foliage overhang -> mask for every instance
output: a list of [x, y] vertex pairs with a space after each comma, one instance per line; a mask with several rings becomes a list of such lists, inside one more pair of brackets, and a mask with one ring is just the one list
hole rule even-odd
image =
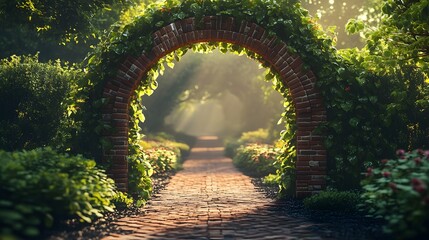
[[312, 70], [318, 72], [322, 61], [329, 63], [340, 61], [335, 53], [332, 39], [324, 33], [321, 29], [296, 0], [285, 0], [281, 1], [265, 0], [224, 1], [216, 0], [207, 1], [201, 0], [188, 0], [184, 1], [168, 0], [164, 2], [149, 5], [142, 14], [131, 21], [126, 26], [119, 23], [113, 26], [109, 34], [91, 56], [87, 58], [88, 66], [98, 77], [92, 80], [96, 85], [106, 79], [108, 74], [114, 74], [114, 69], [123, 57], [129, 55], [138, 55], [143, 52], [150, 52], [153, 47], [152, 38], [152, 33], [170, 23], [188, 18], [195, 18], [196, 22], [200, 22], [204, 16], [233, 16], [237, 23], [243, 20], [255, 23], [261, 26], [271, 34], [276, 36], [288, 44], [290, 53], [298, 53]]

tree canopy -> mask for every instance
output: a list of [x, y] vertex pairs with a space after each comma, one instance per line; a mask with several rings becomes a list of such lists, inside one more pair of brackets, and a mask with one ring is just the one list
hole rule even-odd
[[14, 54], [18, 55], [27, 54], [34, 54], [38, 51], [41, 60], [47, 60], [62, 59], [76, 62], [80, 62], [91, 49], [91, 45], [97, 44], [101, 36], [114, 22], [118, 21], [120, 13], [129, 6], [141, 1], [135, 0], [122, 0], [118, 1], [108, 0], [79, 0], [75, 1], [63, 0], [0, 0], [0, 57], [4, 58]]
[[374, 26], [368, 21], [361, 21], [353, 19], [348, 23], [347, 28], [350, 33], [362, 33], [366, 43], [365, 47], [358, 51], [359, 57], [353, 55], [350, 59], [355, 61], [359, 61], [367, 68], [384, 74], [401, 72], [404, 66], [412, 66], [427, 74], [429, 71], [429, 1], [425, 0], [417, 1], [401, 1], [390, 0], [386, 1], [375, 1], [376, 6], [382, 10], [377, 15], [380, 19], [380, 24]]

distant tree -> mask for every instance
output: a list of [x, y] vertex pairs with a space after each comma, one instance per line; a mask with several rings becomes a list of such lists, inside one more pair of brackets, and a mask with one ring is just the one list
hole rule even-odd
[[117, 1], [111, 0], [0, 0], [0, 58], [4, 58], [12, 55], [33, 54], [40, 52], [39, 56], [41, 60], [59, 59], [58, 58], [77, 62], [82, 60], [90, 50], [90, 46], [96, 44], [99, 40], [100, 36], [115, 22], [119, 19], [122, 11], [139, 0], [121, 0]]
[[[240, 115], [244, 117], [239, 129], [235, 129], [237, 132], [253, 130], [263, 127], [271, 127], [276, 124], [280, 116], [282, 105], [282, 97], [272, 89], [270, 85], [263, 82], [264, 70], [258, 68], [257, 64], [243, 56], [228, 56], [217, 51], [215, 51], [209, 55], [197, 54], [188, 53], [176, 66], [173, 70], [167, 69], [165, 74], [159, 78], [159, 86], [152, 96], [143, 98], [143, 104], [147, 107], [146, 113], [148, 116], [142, 127], [150, 131], [156, 131], [162, 129], [164, 122], [164, 118], [170, 114], [175, 108], [182, 108], [190, 104], [212, 100], [223, 100], [225, 95], [230, 94], [236, 97], [243, 106]], [[232, 109], [228, 106], [223, 107], [227, 123], [230, 120], [229, 115], [233, 111], [237, 112], [237, 109]]]
[[355, 35], [347, 35], [346, 32], [345, 26], [349, 18], [353, 17], [356, 18], [364, 13], [369, 12], [370, 1], [374, 0], [326, 0], [321, 1], [317, 0], [300, 0], [303, 7], [308, 10], [311, 15], [317, 19], [327, 32], [331, 34], [337, 44], [337, 48], [361, 47], [363, 43], [359, 37]]
[[[366, 46], [359, 52], [361, 63], [371, 70], [383, 73], [388, 73], [401, 72], [404, 66], [411, 66], [420, 69], [421, 72], [429, 73], [429, 1], [425, 0], [418, 1], [406, 0], [408, 1], [388, 0], [383, 1], [377, 0], [373, 0], [374, 8], [382, 10], [379, 13], [371, 16], [366, 21], [351, 19], [346, 27], [350, 33], [360, 33], [366, 41]], [[380, 19], [379, 24], [374, 25], [374, 16]]]
[[42, 32], [49, 32], [51, 36], [56, 36], [66, 38], [75, 34], [91, 34], [92, 28], [91, 22], [93, 17], [102, 9], [110, 9], [111, 4], [115, 2], [114, 0], [6, 0], [2, 0], [0, 7], [0, 18], [3, 24], [7, 23], [24, 24]]
[[391, 88], [389, 94], [392, 102], [386, 110], [407, 124], [407, 128], [402, 136], [408, 135], [407, 145], [403, 144], [404, 148], [427, 147], [429, 140], [429, 16], [429, 0], [416, 1], [410, 0], [372, 0], [372, 8], [378, 10], [367, 15], [366, 19], [351, 19], [347, 25], [349, 33], [360, 33], [366, 43], [362, 49], [345, 49], [341, 51], [342, 56], [350, 61], [356, 66], [360, 66], [376, 74], [385, 76]]

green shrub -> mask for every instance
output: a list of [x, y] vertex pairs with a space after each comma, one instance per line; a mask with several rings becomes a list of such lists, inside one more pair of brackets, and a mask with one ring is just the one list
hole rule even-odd
[[164, 134], [158, 135], [150, 135], [147, 140], [139, 140], [137, 144], [132, 144], [130, 149], [130, 154], [128, 157], [129, 172], [128, 176], [129, 184], [129, 192], [136, 202], [136, 206], [142, 206], [149, 198], [153, 190], [151, 177], [155, 174], [161, 174], [171, 170], [179, 168], [179, 161], [183, 155], [190, 151], [190, 147], [186, 144], [174, 141], [171, 135]]
[[132, 154], [128, 156], [128, 191], [132, 197], [136, 200], [136, 205], [139, 207], [143, 205], [150, 196], [152, 191], [152, 182], [151, 177], [154, 171], [152, 166], [147, 155], [143, 151], [142, 147], [138, 146], [134, 146], [140, 149]]
[[326, 190], [314, 195], [307, 198], [303, 201], [305, 207], [314, 210], [319, 210], [340, 211], [356, 211], [359, 203], [360, 197], [358, 193], [354, 192], [346, 191]]
[[270, 142], [269, 137], [269, 133], [267, 129], [264, 129], [260, 128], [260, 129], [253, 131], [244, 132], [238, 140], [239, 143], [241, 144], [256, 143], [261, 144], [265, 143], [265, 144]]
[[147, 138], [157, 142], [175, 141], [175, 139], [173, 135], [165, 132], [155, 132], [157, 133], [152, 133], [147, 135]]
[[253, 131], [243, 132], [239, 139], [227, 139], [224, 144], [225, 146], [224, 153], [226, 157], [234, 158], [237, 153], [237, 149], [241, 146], [243, 145], [254, 144], [267, 144], [270, 142], [269, 137], [269, 130], [265, 129], [260, 128], [260, 129]]
[[178, 161], [178, 157], [176, 153], [172, 150], [167, 148], [160, 147], [158, 148], [154, 148], [145, 150], [145, 156], [146, 154], [150, 163], [153, 168], [155, 174], [158, 174], [166, 172], [174, 169]]
[[275, 174], [269, 174], [263, 178], [263, 183], [267, 185], [271, 185], [274, 186], [278, 185], [279, 180], [279, 176]]
[[239, 148], [241, 144], [238, 141], [234, 140], [226, 140], [225, 143], [224, 154], [226, 157], [233, 158], [236, 154], [237, 149]]
[[77, 91], [76, 84], [83, 72], [73, 67], [62, 66], [61, 62], [38, 63], [38, 56], [13, 56], [9, 59], [3, 59], [0, 63], [0, 148], [9, 151], [42, 147], [49, 145], [64, 148], [70, 147], [64, 142], [69, 141], [75, 131], [72, 129], [77, 128], [77, 124], [68, 117], [75, 111], [72, 103], [76, 101], [74, 97]]
[[384, 229], [387, 233], [391, 233], [399, 239], [416, 238], [428, 234], [429, 218], [429, 193], [428, 189], [429, 183], [429, 151], [417, 150], [410, 152], [406, 152], [403, 150], [398, 150], [396, 159], [389, 160], [385, 159], [381, 161], [381, 166], [374, 168], [368, 168], [366, 175], [367, 177], [361, 182], [365, 191], [362, 195], [370, 215], [379, 218], [383, 218], [387, 221]]
[[235, 156], [233, 159], [234, 164], [248, 173], [255, 176], [265, 176], [276, 172], [276, 168], [275, 165], [276, 161], [276, 157], [280, 154], [278, 149], [277, 149], [272, 146], [268, 145], [254, 144], [239, 147]]
[[[287, 114], [282, 114], [282, 122], [286, 123], [285, 130], [281, 132], [281, 138], [277, 141], [275, 146], [278, 148], [280, 153], [277, 158], [276, 163], [277, 168], [276, 175], [278, 176], [277, 181], [279, 188], [279, 197], [291, 196], [295, 196], [296, 192], [296, 158], [297, 154], [296, 145], [296, 133], [295, 114], [291, 105], [291, 104], [285, 101], [285, 105]], [[288, 123], [294, 123], [289, 125]]]
[[164, 133], [163, 133], [158, 136], [159, 135], [149, 135], [148, 138], [149, 140], [140, 141], [139, 144], [143, 149], [162, 148], [168, 149], [174, 151], [179, 161], [180, 160], [185, 160], [181, 158], [184, 157], [188, 155], [190, 151], [190, 147], [187, 143], [179, 142], [175, 141], [173, 137]]
[[0, 236], [8, 236], [33, 237], [39, 235], [42, 230], [51, 226], [59, 221], [70, 219], [78, 219], [85, 222], [91, 222], [92, 219], [103, 216], [104, 211], [113, 211], [112, 199], [116, 193], [114, 182], [106, 176], [103, 170], [98, 169], [94, 161], [86, 159], [80, 156], [71, 156], [57, 153], [49, 148], [43, 148], [30, 151], [8, 153], [0, 150]]
[[168, 142], [167, 143], [167, 148], [169, 147], [171, 148], [180, 150], [180, 156], [178, 156], [179, 158], [184, 155], [186, 154], [184, 153], [189, 153], [190, 151], [190, 146], [184, 143], [172, 141]]
[[111, 201], [115, 205], [116, 209], [124, 209], [129, 208], [134, 205], [133, 204], [134, 202], [132, 198], [130, 197], [125, 193], [119, 191], [113, 198]]

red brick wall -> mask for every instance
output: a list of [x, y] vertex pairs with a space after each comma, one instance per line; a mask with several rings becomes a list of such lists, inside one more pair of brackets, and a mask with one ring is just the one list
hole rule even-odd
[[145, 53], [138, 57], [127, 57], [119, 67], [117, 76], [106, 83], [102, 97], [109, 98], [109, 103], [103, 110], [103, 119], [116, 129], [114, 134], [107, 136], [113, 143], [113, 149], [104, 153], [104, 157], [112, 162], [112, 166], [109, 172], [121, 190], [126, 190], [128, 170], [126, 158], [128, 153], [128, 144], [127, 140], [129, 116], [128, 111], [131, 97], [145, 74], [158, 60], [176, 49], [196, 43], [205, 42], [223, 42], [236, 44], [252, 51], [263, 57], [280, 76], [282, 80], [289, 89], [296, 109], [297, 137], [296, 196], [303, 197], [324, 188], [325, 184], [327, 154], [323, 144], [323, 136], [312, 132], [320, 123], [326, 121], [326, 112], [320, 92], [315, 88], [316, 77], [311, 71], [303, 69], [303, 63], [300, 57], [287, 51], [286, 44], [273, 36], [269, 36], [263, 28], [247, 21], [237, 22], [231, 17], [210, 16], [203, 19], [203, 24], [198, 24], [198, 29], [194, 18], [185, 19], [168, 25], [152, 34], [154, 46], [151, 52]]

